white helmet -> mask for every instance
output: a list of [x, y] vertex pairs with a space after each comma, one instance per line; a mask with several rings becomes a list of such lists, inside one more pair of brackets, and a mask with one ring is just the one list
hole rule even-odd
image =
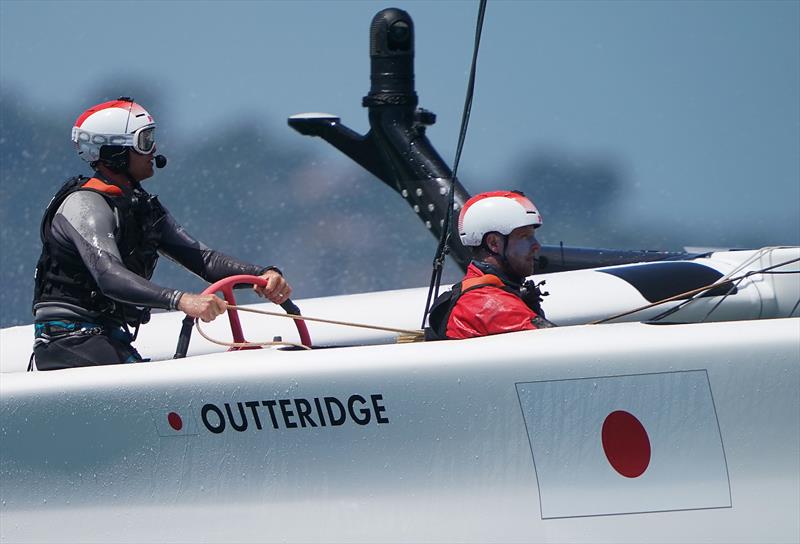
[[78, 117], [72, 130], [72, 140], [76, 145], [79, 156], [88, 162], [93, 163], [101, 158], [101, 149], [105, 146], [117, 146], [132, 147], [137, 153], [146, 154], [152, 152], [155, 144], [154, 133], [155, 123], [152, 117], [144, 108], [126, 96], [121, 98], [96, 105], [90, 108]]
[[469, 199], [460, 212], [458, 226], [460, 238], [464, 246], [480, 246], [483, 241], [484, 235], [490, 232], [497, 232], [503, 235], [507, 235], [517, 228], [532, 225], [537, 229], [542, 223], [542, 218], [534, 204], [522, 193], [517, 191], [493, 191], [479, 194]]

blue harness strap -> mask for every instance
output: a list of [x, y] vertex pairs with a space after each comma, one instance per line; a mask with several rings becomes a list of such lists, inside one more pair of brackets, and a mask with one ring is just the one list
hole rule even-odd
[[99, 324], [90, 322], [57, 320], [39, 322], [35, 323], [35, 329], [34, 334], [35, 338], [52, 338], [75, 334], [102, 334], [106, 329]]

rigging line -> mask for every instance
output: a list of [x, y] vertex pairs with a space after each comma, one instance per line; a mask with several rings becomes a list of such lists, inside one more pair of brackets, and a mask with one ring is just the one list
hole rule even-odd
[[[711, 284], [687, 291], [637, 308], [608, 317], [590, 322], [589, 324], [601, 324], [618, 318], [627, 316], [662, 304], [680, 299], [684, 297], [693, 297], [689, 300], [694, 300], [694, 295], [743, 279], [752, 275], [761, 274], [768, 272], [774, 269], [800, 261], [799, 257], [758, 270], [750, 271], [739, 277], [729, 278], [720, 280]], [[685, 301], [682, 305], [690, 301]]]
[[448, 206], [441, 237], [434, 260], [432, 277], [422, 323], [423, 328], [429, 310], [432, 294], [434, 299], [438, 297], [445, 258], [448, 252], [452, 218], [455, 206], [455, 187], [460, 160], [464, 145], [473, 101], [477, 60], [485, 14], [486, 0], [480, 0], [470, 73], [458, 141], [448, 196]]
[[421, 327], [424, 328], [430, 308], [432, 298], [438, 297], [445, 258], [449, 249], [450, 225], [455, 206], [455, 187], [457, 176], [457, 172], [466, 136], [473, 100], [477, 60], [485, 14], [487, 0], [480, 0], [475, 35], [470, 73], [456, 152], [448, 196], [448, 206], [443, 225], [442, 233], [433, 262], [433, 268], [424, 312]]
[[707, 313], [700, 321], [702, 323], [706, 322], [706, 321], [715, 310], [727, 299], [729, 295], [733, 294], [738, 288], [741, 283], [745, 278], [744, 276], [735, 283], [731, 282], [730, 288], [728, 290], [720, 299]]
[[800, 297], [790, 312], [788, 316], [788, 317], [792, 317], [800, 304]]
[[669, 308], [661, 313], [648, 320], [652, 322], [655, 321], [659, 321], [675, 313], [687, 305], [695, 300], [694, 295], [671, 308]]
[[[461, 127], [459, 135], [452, 176], [454, 182], [457, 176], [457, 172], [466, 136], [472, 106], [474, 91], [477, 61], [487, 0], [481, 0], [480, 2], [474, 42], [474, 46], [467, 92], [465, 97], [465, 101]], [[451, 203], [455, 198], [451, 197]], [[451, 190], [451, 195], [455, 192]]]
[[[684, 301], [668, 309], [648, 320], [652, 322], [661, 320], [677, 312], [698, 299], [703, 292], [703, 291], [690, 296]], [[717, 304], [717, 306], [731, 294], [732, 294], [741, 282], [748, 275], [744, 275], [737, 281], [736, 285], [733, 285], [733, 280], [726, 282], [724, 276], [718, 280], [720, 286], [731, 282], [731, 287]], [[711, 312], [709, 312], [701, 322], [705, 320]], [[716, 305], [712, 310], [716, 309]]]
[[[769, 246], [760, 249], [748, 258], [718, 280], [720, 285], [724, 284], [724, 281], [744, 269], [752, 263], [767, 255], [775, 250], [784, 248], [784, 246]], [[701, 293], [690, 296], [687, 300], [653, 317], [648, 321], [659, 321], [675, 313], [697, 299]], [[715, 311], [717, 306], [726, 298], [733, 293], [734, 288], [738, 286], [741, 281], [749, 275], [745, 274], [722, 298], [700, 322], [704, 322], [711, 312]], [[800, 273], [800, 271], [780, 271], [764, 269], [759, 273], [766, 274], [795, 274]]]
[[286, 313], [273, 312], [251, 308], [233, 305], [228, 305], [227, 308], [240, 311], [278, 317], [331, 324], [361, 328], [391, 332], [408, 335], [421, 335], [422, 331], [381, 326], [359, 323], [333, 320]]
[[785, 249], [791, 246], [768, 246], [760, 249], [720, 279], [726, 279], [733, 276], [748, 267], [752, 263], [768, 255], [772, 252], [778, 249]]
[[214, 339], [205, 333], [200, 326], [200, 320], [195, 318], [195, 327], [200, 335], [205, 339], [214, 344], [236, 348], [247, 348], [267, 346], [277, 346], [281, 345], [304, 349], [305, 350], [310, 350], [313, 348], [301, 344], [290, 342], [280, 341], [248, 342], [228, 342]]
[[[756, 273], [766, 275], [799, 274], [800, 270], [781, 271], [777, 270], [769, 270], [765, 269], [761, 271], [751, 272], [743, 275], [733, 284], [732, 282], [730, 289], [715, 304], [699, 322], [704, 323], [712, 313], [716, 311], [718, 307], [722, 304], [727, 297], [734, 293], [744, 279]], [[653, 318], [652, 321], [660, 320], [674, 313], [689, 303], [698, 299], [700, 294], [691, 297], [684, 303], [677, 306]], [[770, 251], [776, 248], [766, 248]], [[732, 275], [729, 272], [728, 276]]]
[[[768, 247], [760, 250], [736, 268], [718, 280], [718, 285], [722, 285], [728, 283], [736, 282], [705, 316], [700, 322], [704, 322], [728, 296], [732, 294], [742, 281], [749, 276], [757, 273], [762, 274], [796, 274], [800, 273], [798, 270], [784, 271], [771, 270], [767, 268], [760, 271], [751, 271], [735, 280], [729, 282], [723, 281], [729, 278], [736, 272], [741, 270], [748, 264], [757, 260], [778, 247]], [[675, 313], [689, 304], [697, 300], [703, 291], [691, 296], [680, 304], [668, 309], [652, 318], [648, 321], [659, 321]], [[789, 264], [794, 261], [790, 261], [777, 266], [783, 266], [783, 264]]]

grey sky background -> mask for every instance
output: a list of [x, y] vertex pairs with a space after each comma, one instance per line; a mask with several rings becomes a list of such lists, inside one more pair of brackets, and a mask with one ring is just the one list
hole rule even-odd
[[[470, 192], [516, 186], [512, 167], [535, 149], [553, 149], [580, 157], [606, 156], [620, 163], [632, 185], [625, 202], [630, 224], [658, 222], [666, 229], [686, 229], [686, 245], [713, 245], [715, 235], [737, 229], [762, 232], [770, 244], [800, 244], [800, 1], [625, 1], [488, 1], [471, 123], [460, 171], [462, 181]], [[101, 81], [145, 79], [162, 98], [161, 111], [153, 111], [159, 124], [159, 149], [169, 155], [170, 140], [197, 141], [235, 118], [257, 119], [290, 145], [313, 149], [323, 161], [349, 161], [324, 143], [297, 135], [285, 125], [288, 114], [318, 110], [340, 115], [344, 123], [363, 134], [367, 128], [366, 110], [359, 104], [369, 88], [368, 27], [373, 14], [388, 6], [407, 10], [416, 22], [416, 83], [421, 105], [439, 116], [427, 135], [449, 163], [453, 160], [471, 55], [478, 2], [368, 1], [94, 2], [0, 1], [0, 84], [45, 109], [73, 112], [63, 120], [65, 146], [74, 118], [101, 98], [91, 94]]]

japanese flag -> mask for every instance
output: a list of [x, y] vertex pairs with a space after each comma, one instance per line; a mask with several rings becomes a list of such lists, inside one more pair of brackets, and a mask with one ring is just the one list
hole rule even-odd
[[731, 497], [727, 466], [709, 382], [706, 370], [519, 383], [517, 389], [529, 438], [540, 494], [542, 519], [730, 507]]
[[154, 422], [158, 435], [162, 437], [193, 436], [198, 434], [198, 426], [191, 407], [187, 406], [171, 406], [159, 409], [151, 410], [150, 414]]

